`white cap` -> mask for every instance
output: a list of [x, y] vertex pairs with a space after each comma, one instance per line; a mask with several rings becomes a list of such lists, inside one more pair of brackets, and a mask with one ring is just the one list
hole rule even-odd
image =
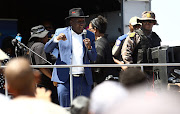
[[135, 16], [131, 18], [129, 22], [129, 24], [130, 24], [133, 26], [138, 24], [141, 25], [143, 24], [139, 23], [138, 22], [139, 17]]

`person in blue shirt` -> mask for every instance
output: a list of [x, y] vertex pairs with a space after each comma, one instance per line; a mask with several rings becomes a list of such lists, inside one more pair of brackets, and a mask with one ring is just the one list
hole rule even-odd
[[[133, 31], [138, 29], [142, 27], [141, 26], [142, 24], [138, 22], [139, 18], [140, 17], [135, 16], [131, 18], [129, 22], [129, 26], [128, 24], [129, 28], [130, 31], [128, 33], [123, 35], [119, 37], [118, 38], [116, 41], [115, 45], [113, 47], [112, 52], [113, 58], [115, 63], [120, 64], [124, 64], [123, 59], [122, 61], [121, 50], [122, 46], [124, 41], [129, 34], [133, 32]], [[124, 66], [120, 67], [123, 68], [123, 67]]]

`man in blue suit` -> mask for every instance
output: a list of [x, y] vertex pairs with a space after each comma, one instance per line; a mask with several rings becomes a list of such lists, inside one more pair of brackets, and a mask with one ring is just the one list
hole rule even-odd
[[[81, 8], [74, 8], [70, 10], [69, 11], [69, 17], [65, 18], [69, 20], [70, 25], [69, 27], [57, 29], [54, 36], [53, 37], [50, 41], [46, 43], [45, 48], [45, 52], [49, 53], [53, 51], [54, 49], [58, 48], [58, 57], [56, 63], [56, 65], [76, 65], [89, 64], [91, 60], [95, 62], [97, 54], [95, 48], [95, 37], [93, 33], [89, 31], [84, 30], [85, 24], [85, 17], [89, 17], [88, 16], [84, 16], [84, 14]], [[86, 68], [80, 67], [73, 67], [72, 69], [73, 81], [73, 97], [75, 98], [76, 96], [83, 95], [89, 97], [91, 91], [91, 87], [93, 83], [92, 76], [91, 68], [87, 67]], [[70, 105], [70, 74], [70, 69], [68, 68], [54, 68], [53, 71], [52, 78], [51, 80], [58, 83], [57, 86], [58, 97], [60, 105], [64, 107], [69, 107]]]

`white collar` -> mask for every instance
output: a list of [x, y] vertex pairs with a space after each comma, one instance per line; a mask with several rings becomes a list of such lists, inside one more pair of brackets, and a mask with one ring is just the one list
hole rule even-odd
[[72, 27], [71, 26], [71, 31], [72, 35], [75, 35], [82, 36], [83, 32], [81, 34], [77, 34], [77, 33], [73, 31]]

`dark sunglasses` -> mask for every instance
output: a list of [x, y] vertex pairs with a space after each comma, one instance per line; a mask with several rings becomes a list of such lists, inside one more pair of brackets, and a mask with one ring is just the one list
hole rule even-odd
[[145, 21], [141, 21], [146, 24], [151, 23], [155, 23], [155, 21], [149, 20]]

